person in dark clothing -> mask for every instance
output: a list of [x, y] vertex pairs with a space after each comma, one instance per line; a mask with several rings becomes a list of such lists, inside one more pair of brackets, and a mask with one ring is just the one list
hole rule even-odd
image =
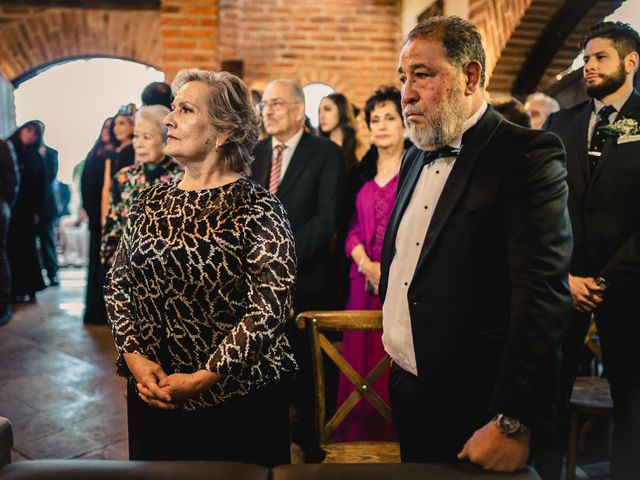
[[158, 105], [163, 105], [170, 109], [172, 97], [171, 92], [171, 87], [165, 82], [150, 82], [144, 89], [141, 95], [142, 104], [145, 106]]
[[55, 231], [59, 218], [59, 208], [54, 189], [54, 183], [56, 179], [59, 165], [58, 152], [49, 146], [45, 146], [45, 168], [46, 176], [45, 180], [46, 188], [43, 209], [37, 227], [37, 234], [39, 238], [40, 257], [42, 261], [42, 265], [46, 271], [50, 286], [59, 286], [58, 273], [59, 267], [57, 259], [57, 253], [55, 237]]
[[14, 200], [18, 185], [19, 177], [17, 169], [17, 160], [12, 144], [4, 141], [0, 140], [0, 326], [6, 324], [11, 318], [11, 313], [8, 307], [10, 298], [11, 282], [11, 272], [9, 262], [7, 255], [7, 238], [11, 215], [11, 207]]
[[[133, 165], [134, 161], [134, 150], [132, 145], [135, 109], [133, 103], [120, 107], [110, 128], [110, 135], [116, 145], [115, 149], [107, 153], [104, 163], [104, 173], [100, 203], [99, 233], [102, 239], [103, 228], [105, 224], [111, 197], [111, 186], [117, 173], [123, 168]], [[103, 291], [107, 268], [101, 262], [99, 253], [102, 243], [101, 239], [98, 247], [97, 260], [99, 264], [97, 276], [93, 279], [94, 283], [91, 287], [95, 292], [95, 307], [91, 317], [85, 317], [85, 323], [102, 324], [107, 324], [108, 320]]]
[[491, 100], [490, 103], [499, 114], [508, 121], [527, 128], [531, 128], [531, 121], [527, 112], [523, 104], [518, 100], [512, 97], [503, 97]]
[[70, 203], [72, 194], [70, 185], [55, 179], [53, 186], [54, 194], [56, 201], [57, 206], [58, 218], [65, 216], [71, 215], [70, 207]]
[[[568, 208], [575, 240], [569, 278], [573, 308], [571, 322], [563, 344], [562, 408], [565, 432], [568, 427], [568, 410], [573, 386], [583, 354], [585, 336], [592, 321], [596, 324], [604, 361], [604, 374], [609, 381], [613, 403], [614, 426], [612, 435], [611, 480], [637, 480], [640, 476], [640, 354], [636, 344], [640, 331], [640, 173], [640, 92], [634, 88], [634, 78], [640, 65], [640, 34], [628, 24], [617, 22], [603, 22], [590, 27], [582, 41], [584, 86], [589, 100], [550, 115], [544, 127], [561, 138], [566, 149], [569, 192]], [[562, 442], [543, 465], [542, 473], [545, 479], [559, 479], [561, 475], [564, 446]]]
[[8, 253], [12, 276], [12, 300], [16, 303], [30, 303], [35, 301], [35, 293], [45, 288], [45, 284], [42, 276], [36, 241], [36, 227], [43, 213], [46, 189], [46, 180], [47, 172], [45, 164], [46, 147], [43, 140], [44, 124], [39, 121], [29, 121], [16, 130], [10, 139], [16, 151], [21, 181], [12, 214], [8, 237]]
[[104, 225], [110, 201], [111, 187], [113, 177], [117, 174], [119, 170], [134, 163], [134, 150], [132, 145], [134, 125], [134, 118], [136, 111], [135, 105], [130, 104], [121, 106], [116, 114], [110, 127], [110, 133], [112, 141], [116, 144], [115, 149], [107, 153], [104, 164], [104, 174], [102, 190], [102, 195], [100, 203], [101, 219], [101, 225]]
[[104, 121], [100, 135], [93, 147], [86, 157], [81, 178], [81, 188], [82, 206], [88, 218], [89, 234], [89, 252], [87, 282], [85, 300], [84, 323], [94, 323], [97, 317], [96, 313], [102, 301], [102, 284], [100, 280], [102, 270], [100, 258], [101, 236], [101, 199], [103, 183], [105, 159], [114, 150], [116, 143], [110, 134], [110, 129], [113, 118], [109, 117]]

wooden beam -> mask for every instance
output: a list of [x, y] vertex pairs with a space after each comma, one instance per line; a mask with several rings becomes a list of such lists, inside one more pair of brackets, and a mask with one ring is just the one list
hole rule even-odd
[[535, 91], [544, 76], [547, 69], [558, 52], [565, 44], [568, 38], [584, 17], [600, 0], [565, 0], [564, 4], [559, 8], [547, 24], [529, 53], [512, 87], [512, 95], [525, 95]]

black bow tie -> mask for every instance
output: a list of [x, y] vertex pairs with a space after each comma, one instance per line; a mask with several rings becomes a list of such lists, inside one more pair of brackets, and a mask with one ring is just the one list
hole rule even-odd
[[430, 151], [423, 156], [423, 165], [430, 163], [440, 158], [451, 157], [457, 157], [460, 151], [460, 148], [454, 148], [449, 146], [445, 146], [439, 149]]

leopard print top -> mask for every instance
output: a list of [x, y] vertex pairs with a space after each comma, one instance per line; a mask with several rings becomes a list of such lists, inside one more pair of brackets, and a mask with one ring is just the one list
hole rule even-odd
[[207, 407], [278, 381], [292, 374], [297, 368], [290, 343], [283, 330], [291, 305], [296, 268], [294, 240], [284, 209], [278, 200], [261, 187], [249, 180], [242, 178], [218, 188], [196, 191], [183, 191], [174, 184], [157, 184], [140, 193], [133, 205], [105, 287], [105, 299], [118, 354], [118, 373], [133, 380], [122, 357], [123, 353], [137, 353], [159, 363], [166, 373], [189, 373], [203, 369], [222, 374], [224, 379], [209, 390], [182, 403], [181, 408], [192, 410]]

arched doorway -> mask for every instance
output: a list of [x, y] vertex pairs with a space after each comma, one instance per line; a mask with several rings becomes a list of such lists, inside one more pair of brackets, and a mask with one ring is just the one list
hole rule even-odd
[[105, 118], [114, 115], [120, 105], [131, 103], [140, 104], [140, 94], [145, 85], [153, 81], [164, 81], [164, 73], [151, 66], [129, 60], [101, 57], [66, 60], [52, 64], [23, 75], [14, 81], [15, 87], [15, 105], [17, 126], [31, 119], [38, 119], [46, 124], [45, 140], [47, 144], [59, 151], [60, 165], [58, 177], [60, 181], [71, 184], [74, 167], [83, 160], [97, 138], [101, 125]]

